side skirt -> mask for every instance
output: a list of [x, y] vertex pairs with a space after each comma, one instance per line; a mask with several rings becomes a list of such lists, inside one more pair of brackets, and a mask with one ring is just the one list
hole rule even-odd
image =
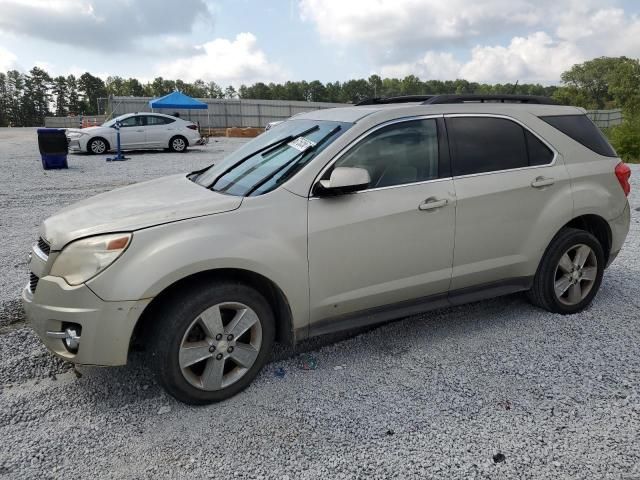
[[[364, 310], [344, 315], [323, 319], [309, 326], [308, 337], [312, 337], [354, 329], [386, 322], [426, 312], [431, 310], [473, 302], [510, 294], [530, 289], [533, 281], [533, 277], [519, 277], [480, 285], [411, 300]], [[296, 331], [296, 339], [306, 338], [302, 331], [307, 328]]]

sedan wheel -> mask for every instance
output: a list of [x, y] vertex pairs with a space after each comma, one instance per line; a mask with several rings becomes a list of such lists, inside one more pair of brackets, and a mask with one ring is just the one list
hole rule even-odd
[[105, 141], [99, 138], [90, 141], [88, 149], [90, 153], [97, 154], [102, 154], [106, 152], [107, 150], [107, 146]]
[[214, 391], [229, 387], [243, 377], [256, 361], [262, 344], [262, 329], [257, 314], [249, 307], [241, 303], [219, 303], [202, 312], [189, 326], [182, 340], [179, 353], [180, 368], [183, 376], [191, 385], [201, 390]]
[[182, 137], [178, 136], [171, 138], [170, 145], [170, 149], [174, 152], [185, 152], [187, 148], [187, 144], [186, 140]]
[[561, 256], [556, 269], [554, 287], [556, 296], [561, 303], [571, 306], [576, 305], [586, 298], [590, 292], [596, 279], [598, 271], [598, 265], [595, 253], [588, 245], [580, 244], [571, 247]]

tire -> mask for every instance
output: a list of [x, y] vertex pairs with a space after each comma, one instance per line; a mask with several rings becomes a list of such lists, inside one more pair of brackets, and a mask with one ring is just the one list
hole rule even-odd
[[87, 144], [87, 153], [97, 155], [107, 153], [109, 149], [109, 145], [107, 141], [101, 137], [97, 137], [90, 140]]
[[554, 313], [565, 314], [572, 314], [584, 310], [591, 302], [595, 296], [601, 284], [605, 263], [603, 247], [594, 235], [580, 229], [566, 228], [558, 233], [551, 242], [546, 251], [535, 275], [532, 287], [527, 293], [530, 301], [535, 305]]
[[169, 149], [173, 152], [179, 153], [183, 153], [187, 151], [188, 143], [187, 139], [182, 136], [175, 136], [170, 139], [169, 144]]
[[[245, 389], [255, 377], [269, 358], [275, 335], [275, 322], [270, 306], [263, 296], [251, 287], [240, 283], [226, 282], [211, 282], [194, 288], [182, 289], [169, 297], [160, 309], [151, 339], [151, 363], [159, 382], [170, 395], [187, 404], [200, 405], [225, 400]], [[243, 334], [242, 330], [255, 320]], [[231, 337], [235, 332], [239, 337]]]

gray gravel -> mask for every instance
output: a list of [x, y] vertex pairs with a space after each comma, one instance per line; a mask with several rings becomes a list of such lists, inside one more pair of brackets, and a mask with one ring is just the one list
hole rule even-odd
[[[0, 221], [0, 428], [0, 478], [225, 478], [517, 478], [640, 478], [640, 220], [640, 168], [633, 166], [632, 229], [623, 252], [607, 272], [593, 307], [571, 318], [548, 314], [529, 305], [520, 294], [408, 318], [331, 344], [324, 340], [304, 343], [295, 353], [281, 348], [247, 391], [222, 404], [198, 408], [182, 405], [165, 395], [151, 377], [139, 354], [124, 368], [72, 368], [50, 356], [24, 323], [16, 298], [26, 279], [25, 254], [42, 219], [64, 205], [116, 186], [204, 166], [241, 143], [224, 139], [184, 155], [148, 153], [121, 164], [107, 164], [102, 157], [72, 156], [70, 171], [43, 172], [39, 167], [33, 129], [0, 129], [0, 203], [2, 214]], [[317, 370], [300, 370], [301, 350], [318, 359]]]

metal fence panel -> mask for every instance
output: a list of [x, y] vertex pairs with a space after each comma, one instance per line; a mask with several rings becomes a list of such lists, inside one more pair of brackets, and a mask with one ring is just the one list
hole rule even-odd
[[613, 109], [609, 110], [591, 110], [587, 111], [587, 115], [598, 127], [603, 128], [608, 128], [617, 125], [621, 124], [623, 120], [623, 115], [621, 109]]

